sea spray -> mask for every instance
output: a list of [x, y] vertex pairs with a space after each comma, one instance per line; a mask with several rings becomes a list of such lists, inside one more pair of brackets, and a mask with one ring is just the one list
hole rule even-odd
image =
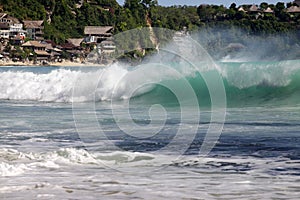
[[[53, 68], [46, 70], [41, 67], [32, 72], [25, 69], [13, 70], [1, 68], [0, 75], [0, 99], [5, 100], [25, 100], [55, 102], [68, 102], [77, 101], [82, 102], [95, 100], [100, 101], [113, 99], [120, 100], [125, 99], [129, 97], [129, 91], [142, 85], [146, 76], [156, 84], [149, 85], [140, 90], [132, 96], [133, 100], [145, 102], [159, 101], [172, 104], [172, 102], [176, 102], [176, 97], [166, 88], [159, 86], [159, 83], [166, 81], [178, 87], [182, 87], [181, 80], [178, 76], [169, 73], [162, 69], [139, 71], [140, 74], [135, 74], [133, 68], [116, 63], [112, 66], [105, 68], [100, 68], [81, 69], [83, 68], [61, 69]], [[227, 95], [227, 101], [229, 106], [253, 105], [262, 105], [275, 103], [286, 104], [297, 104], [298, 102], [300, 87], [299, 79], [300, 67], [300, 61], [295, 60], [294, 61], [266, 62], [217, 63], [221, 71]], [[182, 72], [191, 85], [194, 89], [199, 99], [200, 105], [205, 105], [209, 104], [209, 94], [204, 81], [200, 73], [195, 70], [188, 69], [175, 63], [170, 65]], [[72, 96], [72, 91], [74, 84], [79, 79], [81, 80], [82, 88], [82, 93], [77, 97]], [[87, 88], [91, 87], [96, 85], [95, 94], [86, 93]], [[118, 83], [118, 88], [114, 88], [121, 77], [126, 75], [125, 79]], [[115, 91], [114, 95], [111, 94], [112, 90]], [[100, 83], [99, 76], [102, 76]]]

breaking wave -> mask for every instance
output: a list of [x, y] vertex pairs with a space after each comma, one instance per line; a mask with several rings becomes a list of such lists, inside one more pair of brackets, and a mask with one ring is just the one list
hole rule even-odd
[[[209, 77], [210, 70], [200, 72], [183, 67], [178, 70], [183, 77], [160, 68], [154, 68], [157, 70], [141, 70], [137, 73], [134, 68], [117, 64], [104, 68], [66, 68], [44, 67], [27, 68], [9, 67], [4, 67], [0, 68], [0, 99], [5, 100], [23, 100], [49, 102], [69, 102], [102, 101], [114, 99], [120, 100], [134, 97], [133, 100], [148, 102], [154, 100], [164, 102], [176, 102], [176, 98], [172, 92], [160, 84], [167, 81], [176, 87], [183, 87], [181, 83], [183, 79], [188, 80], [190, 84], [195, 91], [201, 105], [208, 105], [210, 101], [208, 89], [202, 76], [204, 74]], [[300, 97], [300, 60], [292, 61], [270, 62], [234, 62], [218, 63], [218, 68], [219, 72], [222, 76], [225, 87], [228, 105], [231, 106], [238, 106], [268, 104], [297, 104]], [[76, 84], [80, 84], [80, 93], [73, 96], [73, 88]], [[143, 84], [146, 79], [150, 79], [153, 84]], [[132, 94], [132, 88], [139, 88], [136, 92]], [[91, 88], [94, 92], [90, 94]]]

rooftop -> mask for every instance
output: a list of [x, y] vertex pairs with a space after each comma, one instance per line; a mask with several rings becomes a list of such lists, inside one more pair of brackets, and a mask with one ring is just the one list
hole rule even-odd
[[33, 47], [31, 46], [36, 47], [46, 47], [46, 44], [43, 44], [38, 41], [28, 41], [21, 46], [26, 47]]
[[70, 43], [74, 45], [75, 47], [79, 47], [83, 40], [83, 38], [70, 38], [66, 40], [69, 42], [67, 43]]
[[259, 10], [259, 8], [255, 5], [253, 4], [249, 9], [250, 12], [258, 12]]
[[49, 56], [52, 54], [50, 54], [45, 51], [37, 50], [33, 51], [38, 55], [43, 56]]
[[24, 23], [24, 27], [29, 28], [42, 28], [43, 26], [43, 20], [32, 20], [34, 21], [28, 20], [24, 20], [23, 23]]
[[0, 13], [0, 19], [1, 19], [6, 16], [7, 16], [7, 13]]
[[95, 35], [108, 34], [112, 34], [110, 33], [113, 29], [113, 27], [111, 26], [86, 26], [84, 30], [84, 34], [87, 35]]
[[287, 7], [287, 12], [290, 13], [299, 13], [300, 11], [300, 7], [296, 6], [292, 6], [288, 8]]
[[0, 19], [2, 19], [6, 17], [8, 19], [13, 23], [20, 23], [20, 21], [16, 18], [11, 16], [6, 13], [0, 13]]
[[274, 13], [274, 11], [269, 7], [263, 11], [266, 13]]

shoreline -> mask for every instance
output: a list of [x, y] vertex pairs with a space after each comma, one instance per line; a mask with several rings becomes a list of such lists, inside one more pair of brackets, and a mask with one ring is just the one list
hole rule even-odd
[[43, 66], [47, 67], [51, 66], [49, 67], [103, 67], [108, 66], [103, 64], [85, 63], [73, 62], [69, 61], [55, 62], [50, 62], [46, 64], [38, 63], [28, 62], [24, 62], [16, 61], [18, 62], [11, 61], [7, 61], [3, 62], [4, 61], [0, 62], [0, 67], [18, 67], [16, 66], [25, 67], [25, 66], [32, 67], [43, 67]]

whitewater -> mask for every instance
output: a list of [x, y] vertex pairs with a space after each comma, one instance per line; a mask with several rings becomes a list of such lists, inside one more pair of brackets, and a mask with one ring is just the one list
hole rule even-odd
[[[166, 70], [160, 63], [133, 67], [119, 63], [104, 68], [88, 67], [20, 67], [16, 66], [0, 67], [0, 199], [198, 199], [298, 199], [300, 195], [299, 179], [300, 175], [300, 105], [300, 60], [288, 60], [287, 61], [225, 62], [217, 62], [214, 68], [194, 68], [176, 63], [169, 63], [170, 69]], [[213, 114], [219, 110], [212, 110], [211, 90], [206, 84], [206, 78], [215, 79], [214, 73], [220, 74], [226, 95], [226, 118], [221, 134], [212, 150], [205, 156], [199, 154], [201, 147], [210, 127], [217, 127], [221, 122], [211, 121]], [[185, 100], [177, 99], [181, 95], [173, 92], [185, 91], [194, 91], [199, 107], [195, 108], [188, 95]], [[177, 138], [178, 129], [183, 136]], [[199, 108], [200, 117], [194, 113]], [[182, 121], [182, 111], [186, 113]], [[134, 121], [134, 130], [130, 130]]]
[[[0, 99], [5, 100], [22, 100], [46, 102], [70, 102], [107, 101], [113, 99], [120, 100], [146, 95], [150, 92], [155, 92], [163, 81], [170, 81], [176, 84], [183, 78], [188, 80], [192, 87], [198, 90], [204, 87], [205, 81], [202, 77], [206, 70], [200, 71], [184, 67], [173, 65], [180, 72], [182, 76], [172, 71], [166, 70], [157, 63], [157, 67], [151, 67], [147, 66], [138, 71], [131, 67], [120, 64], [115, 64], [107, 68], [95, 68], [91, 67], [79, 68], [73, 67], [69, 68], [45, 67], [41, 68], [37, 67], [4, 67], [0, 68], [0, 88], [1, 90]], [[300, 67], [298, 59], [289, 61], [269, 62], [224, 62], [218, 63], [219, 70], [213, 69], [220, 73], [224, 82], [229, 106], [232, 101], [238, 100], [248, 101], [247, 97], [252, 96], [256, 101], [267, 99], [271, 94], [270, 101], [282, 100], [293, 101], [293, 104], [298, 104], [297, 100], [299, 88]], [[76, 84], [80, 84], [81, 91], [75, 94], [73, 89]], [[137, 88], [141, 89], [132, 94], [132, 90]], [[146, 82], [151, 82], [151, 85], [145, 86]], [[159, 94], [164, 97], [167, 94]], [[206, 98], [203, 94], [200, 98]]]

